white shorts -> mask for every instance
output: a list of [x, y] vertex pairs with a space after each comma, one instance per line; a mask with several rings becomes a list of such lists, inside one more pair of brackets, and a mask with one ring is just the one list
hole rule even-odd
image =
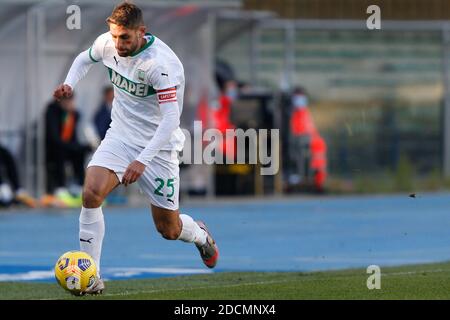
[[[171, 210], [177, 210], [179, 207], [179, 167], [178, 152], [161, 150], [154, 158], [146, 168], [143, 174], [137, 181], [142, 192], [146, 194], [149, 198], [151, 203], [155, 206]], [[143, 149], [135, 146], [127, 145], [117, 139], [106, 135], [105, 139], [103, 140], [93, 156], [87, 167], [98, 166], [109, 169], [115, 172], [120, 182], [129, 164], [134, 161]]]

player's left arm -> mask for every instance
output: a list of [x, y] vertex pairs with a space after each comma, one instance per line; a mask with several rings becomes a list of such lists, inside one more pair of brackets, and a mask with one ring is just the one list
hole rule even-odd
[[151, 82], [156, 90], [157, 97], [162, 117], [161, 121], [153, 137], [147, 146], [139, 155], [136, 160], [129, 165], [122, 179], [122, 183], [126, 186], [136, 181], [142, 174], [146, 167], [158, 152], [169, 142], [173, 132], [180, 126], [180, 110], [177, 99], [177, 82], [171, 79], [167, 69], [162, 69], [158, 68], [153, 74], [156, 79]]

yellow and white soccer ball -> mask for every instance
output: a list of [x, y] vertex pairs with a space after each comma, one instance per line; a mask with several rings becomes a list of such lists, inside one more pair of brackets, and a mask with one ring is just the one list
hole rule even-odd
[[75, 295], [81, 295], [89, 287], [94, 283], [97, 277], [97, 269], [93, 258], [87, 253], [79, 251], [70, 251], [63, 254], [56, 263], [55, 268], [55, 278], [61, 287]]

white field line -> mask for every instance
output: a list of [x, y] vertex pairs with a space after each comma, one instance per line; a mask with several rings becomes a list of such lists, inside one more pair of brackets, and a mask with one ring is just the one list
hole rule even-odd
[[[119, 293], [107, 294], [103, 294], [104, 297], [123, 296], [143, 294], [157, 293], [179, 291], [202, 289], [208, 289], [227, 288], [243, 286], [259, 285], [274, 284], [291, 282], [300, 280], [303, 281], [328, 281], [331, 279], [338, 279], [347, 276], [344, 275], [329, 277], [322, 279], [311, 278], [307, 278], [308, 274], [304, 274], [306, 275], [301, 277], [295, 280], [291, 279], [287, 280], [260, 281], [235, 284], [216, 285], [196, 287], [178, 288], [161, 289], [157, 290], [151, 290], [133, 291], [131, 292], [127, 291]], [[382, 276], [411, 275], [424, 273], [429, 273], [450, 272], [450, 269], [437, 269], [433, 270], [428, 270], [405, 272], [381, 273]], [[39, 299], [42, 300], [57, 300], [62, 298], [47, 298], [45, 299]], [[311, 274], [312, 277], [316, 274]]]
[[[176, 291], [194, 290], [199, 289], [210, 289], [236, 287], [242, 286], [257, 285], [273, 284], [278, 283], [292, 282], [292, 280], [279, 280], [275, 281], [262, 281], [249, 283], [233, 284], [218, 285], [204, 286], [195, 287], [177, 288], [172, 288], [155, 290], [151, 290], [135, 291], [131, 292], [127, 291], [121, 293], [107, 294], [108, 293], [101, 295], [105, 297], [112, 296], [122, 296], [142, 294], [167, 292]], [[56, 300], [61, 298], [48, 298], [46, 299], [39, 299], [42, 300]]]
[[258, 285], [272, 284], [279, 283], [292, 282], [292, 280], [281, 280], [275, 281], [264, 281], [249, 283], [236, 284], [222, 285], [217, 285], [197, 287], [181, 288], [166, 289], [154, 290], [147, 290], [136, 292], [129, 292], [110, 294], [105, 294], [105, 296], [111, 296], [132, 295], [144, 293], [159, 293], [169, 291], [180, 291], [189, 290], [204, 289], [208, 289], [213, 288], [211, 289], [220, 288], [226, 288], [243, 286]]
[[450, 269], [436, 269], [434, 270], [428, 270], [416, 271], [402, 272], [384, 273], [381, 270], [381, 276], [388, 276], [405, 275], [410, 275], [426, 273], [433, 273], [446, 272], [450, 272]]

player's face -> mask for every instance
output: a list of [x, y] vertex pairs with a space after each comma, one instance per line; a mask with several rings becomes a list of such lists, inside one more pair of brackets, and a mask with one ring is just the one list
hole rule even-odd
[[140, 41], [145, 33], [145, 29], [141, 28], [134, 29], [130, 29], [111, 23], [109, 25], [112, 38], [115, 44], [115, 47], [117, 51], [119, 56], [124, 57], [129, 56], [139, 48]]

